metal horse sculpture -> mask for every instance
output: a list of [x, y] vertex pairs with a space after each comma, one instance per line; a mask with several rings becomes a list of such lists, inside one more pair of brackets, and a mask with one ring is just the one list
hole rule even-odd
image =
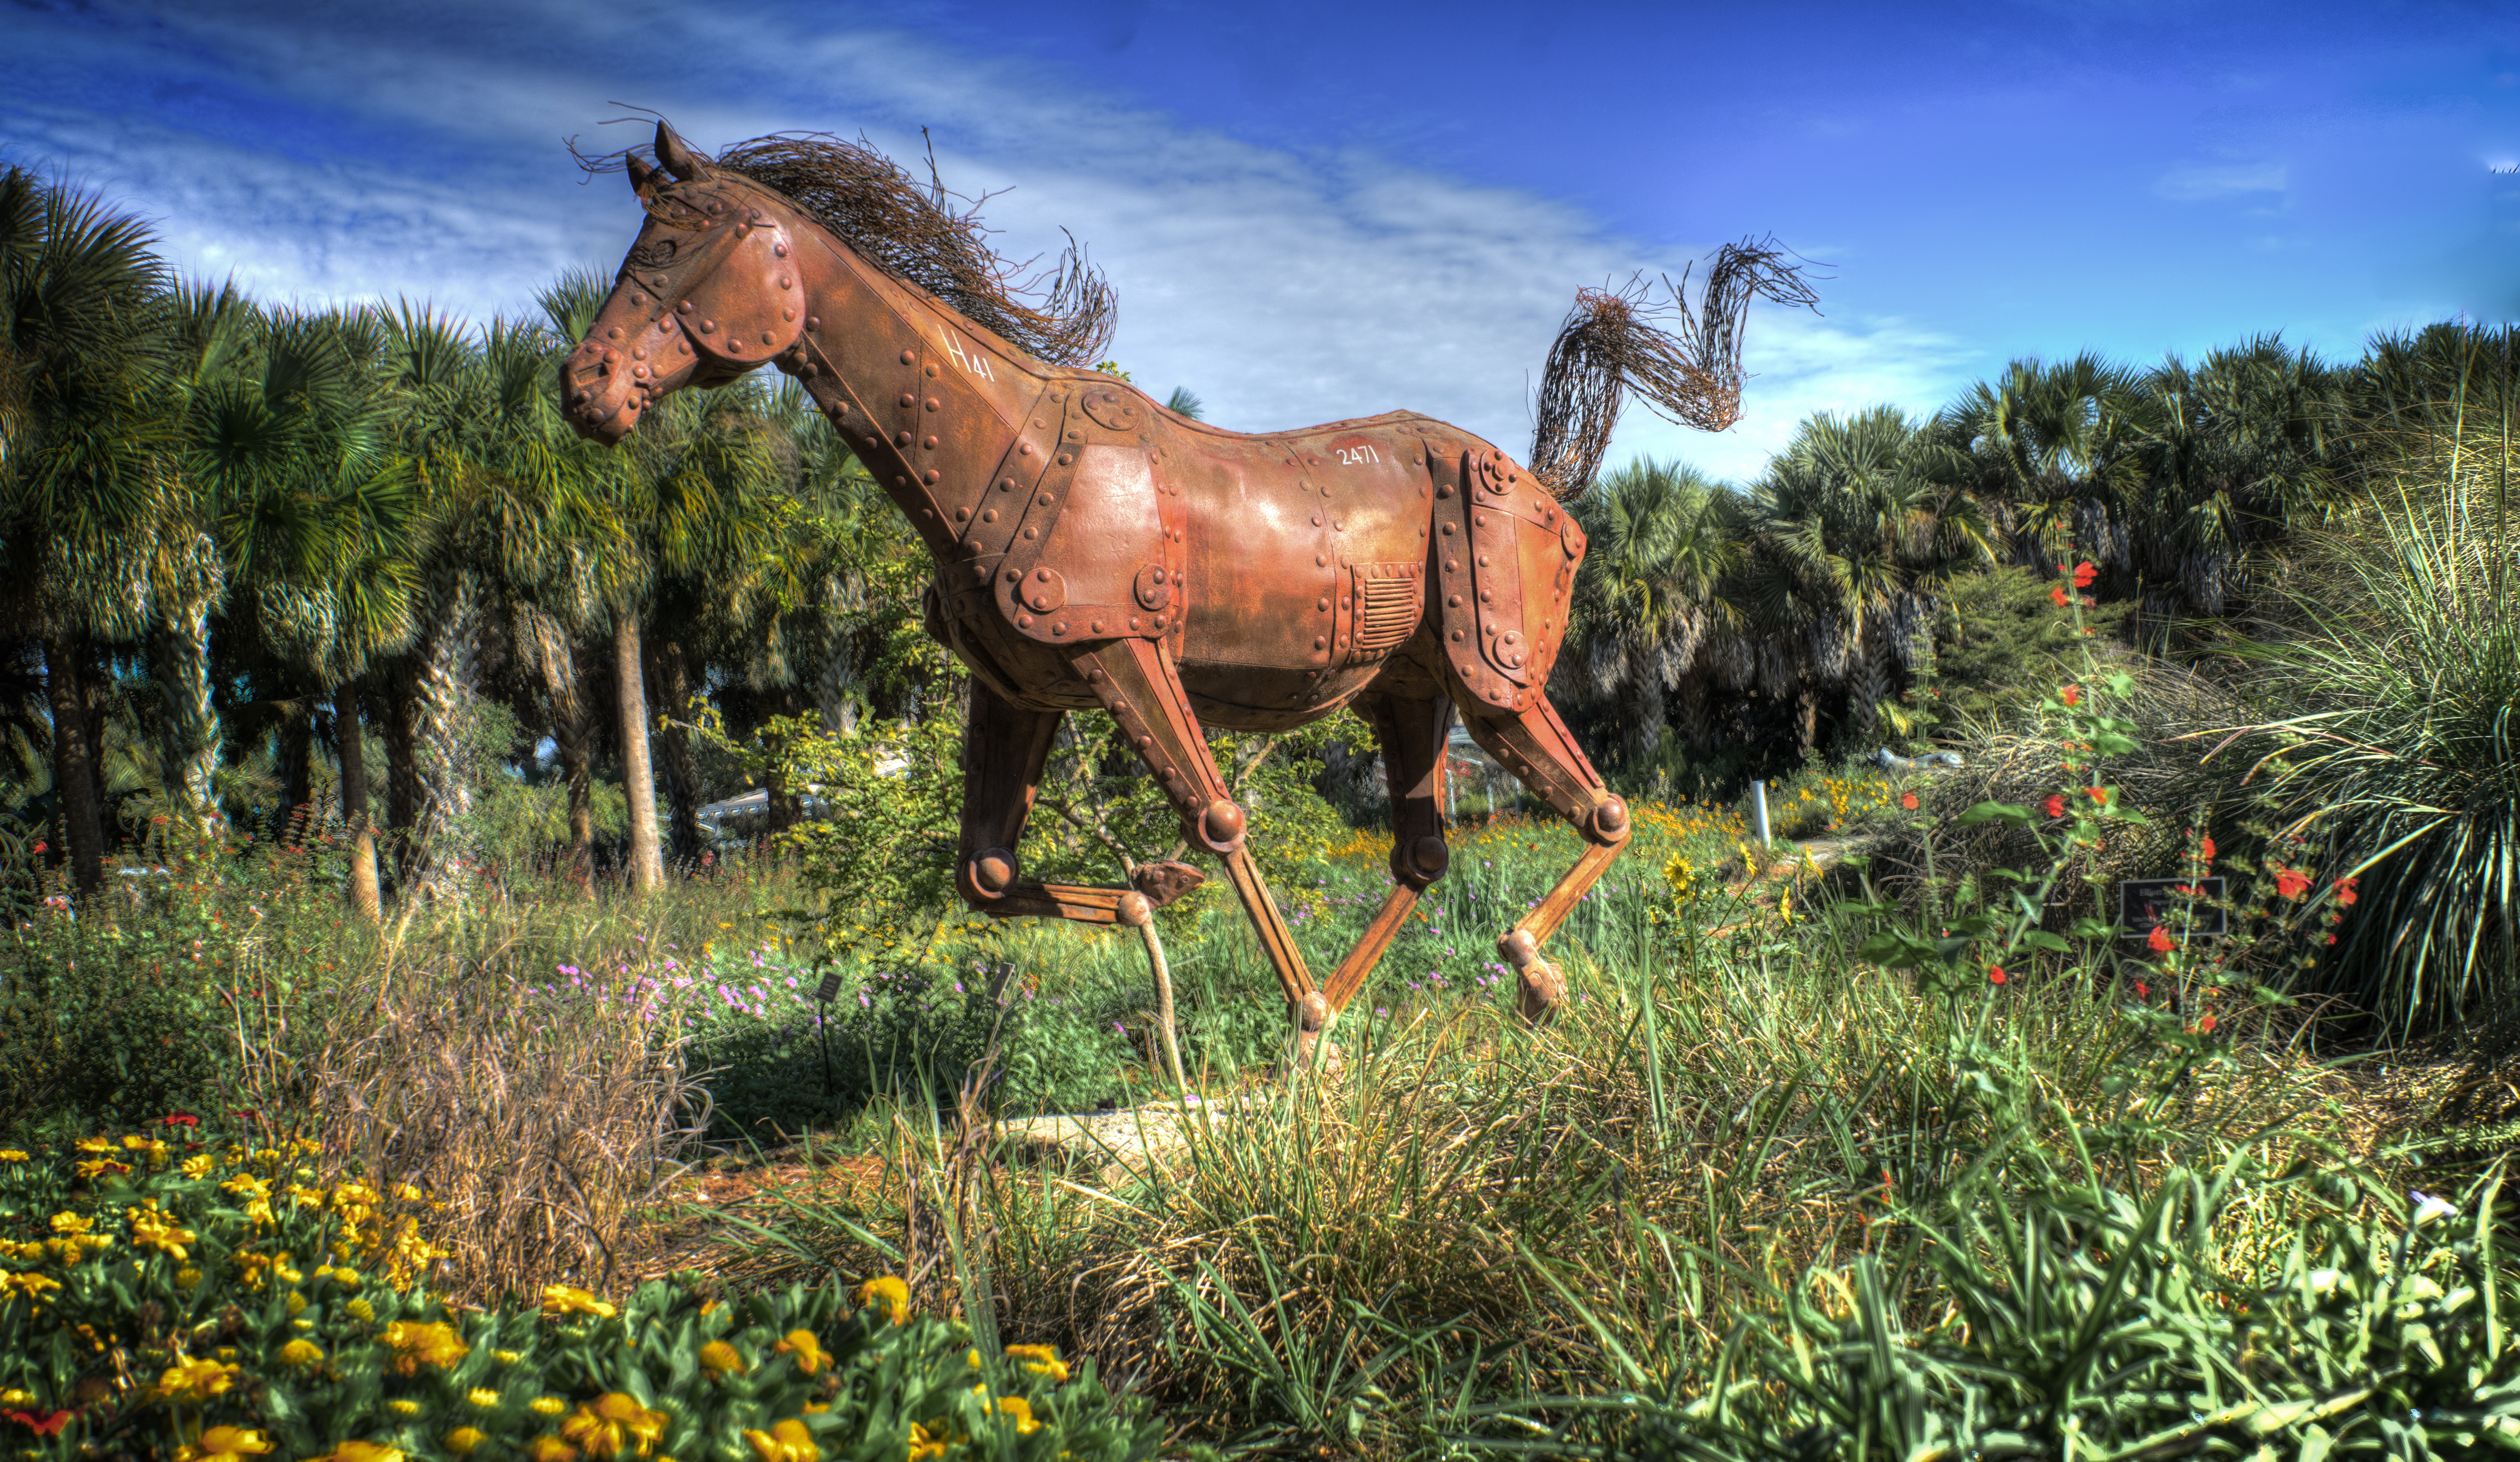
[[[849, 241], [817, 210], [743, 170], [742, 149], [712, 162], [658, 126], [654, 166], [624, 159], [649, 219], [592, 328], [562, 369], [564, 408], [579, 432], [609, 444], [627, 437], [650, 403], [686, 385], [715, 386], [771, 362], [802, 384], [915, 527], [936, 562], [925, 626], [972, 674], [958, 890], [983, 913], [1137, 924], [1202, 877], [1178, 863], [1139, 868], [1128, 888], [1028, 882], [1015, 853], [1058, 723], [1067, 710], [1108, 711], [1169, 797], [1192, 843], [1219, 859], [1273, 965], [1306, 1047], [1359, 990], [1423, 890], [1447, 870], [1443, 788], [1447, 733], [1457, 707], [1475, 740], [1572, 825], [1590, 846], [1540, 904], [1500, 940], [1527, 1019], [1546, 1019], [1564, 994], [1541, 948], [1631, 837], [1630, 809], [1604, 786], [1544, 692], [1564, 636], [1585, 536], [1553, 488], [1580, 493], [1598, 464], [1624, 379], [1684, 420], [1726, 425], [1736, 408], [1740, 307], [1750, 292], [1809, 303], [1792, 272], [1767, 250], [1729, 250], [1706, 285], [1706, 324], [1682, 319], [1693, 359], [1644, 320], [1635, 296], [1587, 292], [1558, 342], [1542, 398], [1544, 481], [1488, 441], [1408, 411], [1282, 432], [1238, 434], [1173, 414], [1110, 376], [1039, 360], [881, 262], [883, 239]], [[1231, 798], [1200, 729], [1292, 729], [1354, 702], [1384, 749], [1394, 817], [1393, 890], [1360, 941], [1326, 981], [1315, 982], [1245, 844], [1245, 813]], [[961, 223], [884, 163], [876, 184], [894, 212]], [[1070, 359], [1091, 360], [1108, 326], [1071, 349]]]

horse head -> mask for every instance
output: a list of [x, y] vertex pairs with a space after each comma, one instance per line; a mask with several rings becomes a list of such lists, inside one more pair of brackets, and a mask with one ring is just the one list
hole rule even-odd
[[803, 330], [804, 305], [793, 258], [795, 213], [778, 195], [729, 170], [713, 167], [660, 121], [655, 140], [656, 168], [630, 158], [628, 177], [648, 216], [590, 330], [562, 366], [562, 409], [580, 435], [613, 445], [629, 435], [648, 405], [686, 385], [722, 386], [790, 347]]

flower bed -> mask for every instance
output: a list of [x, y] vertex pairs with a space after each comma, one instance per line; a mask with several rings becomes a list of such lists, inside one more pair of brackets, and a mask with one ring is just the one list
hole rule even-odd
[[1103, 1389], [1089, 1362], [1070, 1364], [1046, 1346], [984, 1350], [967, 1323], [910, 1311], [906, 1287], [894, 1277], [723, 1298], [694, 1274], [647, 1283], [617, 1302], [564, 1284], [548, 1287], [539, 1302], [482, 1309], [449, 1306], [427, 1293], [433, 1251], [421, 1235], [419, 1191], [386, 1192], [352, 1177], [318, 1186], [313, 1144], [287, 1139], [259, 1148], [193, 1139], [194, 1118], [176, 1117], [150, 1133], [87, 1139], [64, 1153], [0, 1150], [0, 1448], [33, 1459], [121, 1453], [202, 1462], [322, 1457], [347, 1462], [454, 1457], [567, 1462], [626, 1456], [732, 1462], [948, 1462], [963, 1456], [1130, 1462], [1151, 1455], [1160, 1431], [1138, 1403]]

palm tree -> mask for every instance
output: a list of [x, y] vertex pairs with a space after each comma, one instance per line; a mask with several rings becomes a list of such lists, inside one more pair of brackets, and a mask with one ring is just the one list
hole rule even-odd
[[[1637, 769], [1652, 765], [1661, 753], [1668, 696], [1697, 671], [1704, 652], [1738, 636], [1742, 620], [1724, 591], [1741, 561], [1742, 506], [1732, 492], [1688, 465], [1641, 459], [1609, 474], [1572, 506], [1591, 542], [1570, 608], [1569, 652], [1559, 661], [1573, 700], [1608, 700], [1621, 710], [1622, 762]], [[1708, 695], [1700, 686], [1682, 699], [1690, 740], [1704, 739]]]
[[1784, 644], [1765, 658], [1791, 667], [1799, 743], [1807, 756], [1816, 746], [1822, 693], [1841, 687], [1848, 693], [1849, 731], [1868, 736], [1899, 672], [1912, 670], [1926, 652], [1934, 587], [1953, 571], [1995, 557], [1994, 529], [1969, 489], [1970, 462], [1893, 407], [1880, 406], [1843, 418], [1825, 412], [1804, 422], [1753, 491], [1741, 590], [1745, 610], [1762, 634]]
[[2039, 566], [2055, 562], [2071, 539], [2104, 571], [2128, 568], [2128, 522], [2144, 478], [2140, 416], [2149, 403], [2136, 375], [2089, 351], [2065, 362], [2013, 361], [1996, 380], [1980, 382], [1937, 417], [1925, 433], [1930, 444], [1963, 453], [1970, 461], [1973, 493], [2015, 561]]
[[2289, 351], [2275, 335], [2261, 335], [2237, 347], [2212, 350], [2193, 371], [2175, 357], [2146, 375], [2141, 384], [2149, 406], [2137, 417], [2146, 471], [2138, 510], [2131, 515], [2123, 561], [2147, 583], [2154, 609], [2183, 609], [2218, 618], [2226, 612], [2228, 595], [2247, 583], [2255, 557], [2323, 515], [2343, 454], [2345, 377], [2306, 350]]
[[145, 554], [172, 479], [176, 441], [158, 402], [166, 280], [145, 225], [89, 195], [12, 167], [0, 174], [0, 619], [37, 626], [43, 654], [55, 785], [74, 882], [85, 893], [102, 883], [105, 841], [100, 747], [103, 667], [97, 641], [131, 638], [147, 618], [149, 590]]

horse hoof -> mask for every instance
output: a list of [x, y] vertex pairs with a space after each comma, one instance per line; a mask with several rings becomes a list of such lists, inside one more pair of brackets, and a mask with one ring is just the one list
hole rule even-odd
[[1564, 998], [1563, 981], [1552, 965], [1535, 957], [1521, 970], [1517, 983], [1517, 1012], [1526, 1027], [1537, 1029], [1552, 1022]]
[[1129, 874], [1131, 884], [1156, 908], [1162, 908], [1204, 883], [1205, 875], [1197, 867], [1178, 862], [1159, 862], [1141, 864]]

